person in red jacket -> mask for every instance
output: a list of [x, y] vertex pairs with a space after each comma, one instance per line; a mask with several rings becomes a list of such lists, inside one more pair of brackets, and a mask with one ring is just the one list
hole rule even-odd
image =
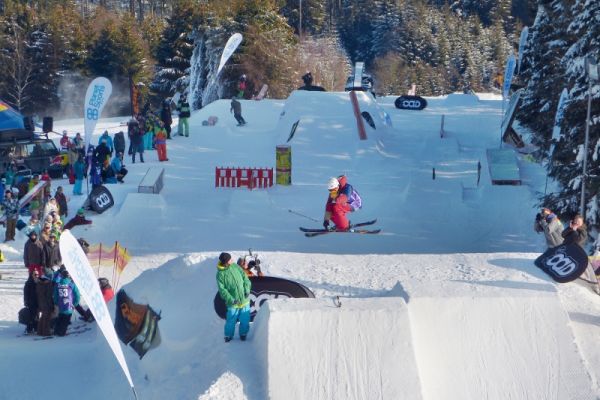
[[[335, 226], [335, 230], [340, 231], [345, 231], [349, 229], [349, 222], [346, 216], [347, 213], [353, 211], [353, 209], [348, 203], [348, 196], [344, 193], [343, 188], [337, 178], [334, 177], [329, 180], [328, 184], [329, 196], [327, 200], [323, 225], [325, 229], [330, 229], [330, 220]], [[345, 185], [345, 179], [344, 181], [344, 187]]]

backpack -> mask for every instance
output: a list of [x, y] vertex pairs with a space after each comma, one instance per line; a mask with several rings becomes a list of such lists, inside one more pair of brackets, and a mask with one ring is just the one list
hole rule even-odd
[[59, 283], [57, 285], [58, 299], [58, 303], [59, 313], [64, 314], [70, 314], [73, 309], [73, 287], [69, 284], [65, 284]]
[[362, 208], [362, 199], [359, 194], [354, 188], [354, 187], [348, 184], [350, 187], [348, 191], [349, 193], [347, 197], [348, 197], [348, 203], [354, 210]]

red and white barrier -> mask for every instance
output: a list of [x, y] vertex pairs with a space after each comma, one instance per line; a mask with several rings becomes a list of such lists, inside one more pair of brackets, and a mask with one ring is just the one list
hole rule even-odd
[[215, 187], [248, 187], [249, 189], [260, 188], [265, 188], [273, 186], [273, 168], [245, 168], [223, 167], [215, 167]]

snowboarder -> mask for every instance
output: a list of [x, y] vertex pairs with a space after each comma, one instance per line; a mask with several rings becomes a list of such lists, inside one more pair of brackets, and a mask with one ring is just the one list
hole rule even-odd
[[232, 98], [230, 112], [233, 112], [236, 120], [238, 122], [238, 126], [242, 126], [246, 124], [246, 122], [242, 116], [241, 105], [241, 104], [236, 98]]
[[92, 224], [92, 221], [85, 218], [85, 210], [81, 207], [77, 212], [76, 216], [70, 220], [65, 224], [64, 229], [74, 229], [72, 228], [78, 225], [85, 225]]
[[187, 100], [185, 95], [182, 95], [178, 103], [177, 108], [179, 114], [178, 135], [183, 136], [189, 137], [189, 125], [188, 120], [190, 116], [190, 106]]
[[549, 208], [544, 207], [541, 212], [536, 215], [536, 219], [534, 225], [534, 230], [538, 233], [544, 233], [548, 248], [553, 248], [563, 244], [562, 230], [563, 232], [563, 226], [557, 215], [552, 212]]
[[[260, 260], [250, 260], [248, 263], [245, 257], [239, 257], [237, 263], [244, 271], [248, 277], [254, 277], [256, 276], [261, 277], [265, 275], [261, 272], [260, 264]], [[256, 269], [256, 274], [251, 270]]]
[[324, 218], [323, 227], [326, 229], [330, 229], [330, 220], [334, 223], [335, 227], [334, 230], [343, 231], [348, 230], [350, 226], [346, 214], [355, 210], [348, 202], [348, 188], [344, 187], [347, 185], [345, 175], [343, 180], [344, 186], [341, 186], [338, 178], [333, 177], [329, 180], [328, 185], [329, 195], [326, 204], [326, 210]]
[[219, 255], [219, 261], [217, 265], [217, 281], [219, 294], [227, 306], [227, 312], [226, 321], [224, 329], [224, 338], [225, 342], [230, 342], [234, 336], [236, 323], [240, 322], [239, 332], [241, 341], [245, 341], [249, 331], [250, 315], [250, 303], [249, 298], [251, 287], [251, 282], [241, 267], [235, 263], [232, 263], [230, 254], [224, 252]]

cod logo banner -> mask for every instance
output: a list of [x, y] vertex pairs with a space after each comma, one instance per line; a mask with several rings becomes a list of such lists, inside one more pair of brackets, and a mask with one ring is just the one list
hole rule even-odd
[[560, 283], [564, 283], [572, 281], [578, 278], [587, 269], [588, 257], [585, 251], [578, 244], [568, 244], [549, 249], [540, 256], [534, 262], [536, 266], [544, 271], [554, 280]]
[[[252, 285], [250, 294], [251, 320], [253, 320], [256, 314], [265, 301], [282, 297], [289, 298], [313, 298], [315, 297], [311, 290], [304, 286], [296, 282], [280, 278], [272, 277], [249, 277]], [[224, 302], [221, 298], [218, 291], [214, 299], [214, 305], [215, 311], [220, 318], [225, 319], [227, 310]]]
[[405, 95], [398, 97], [395, 101], [395, 107], [399, 109], [414, 110], [421, 110], [425, 109], [427, 105], [427, 101], [423, 98], [419, 96]]
[[103, 213], [103, 212], [114, 205], [114, 200], [109, 190], [104, 186], [101, 185], [92, 190], [89, 196], [89, 204], [92, 209], [99, 214]]
[[122, 342], [131, 346], [142, 359], [148, 350], [158, 347], [161, 341], [158, 326], [158, 321], [162, 318], [148, 305], [143, 305], [135, 303], [126, 293], [122, 288], [117, 294], [116, 308], [115, 329], [118, 337]]

